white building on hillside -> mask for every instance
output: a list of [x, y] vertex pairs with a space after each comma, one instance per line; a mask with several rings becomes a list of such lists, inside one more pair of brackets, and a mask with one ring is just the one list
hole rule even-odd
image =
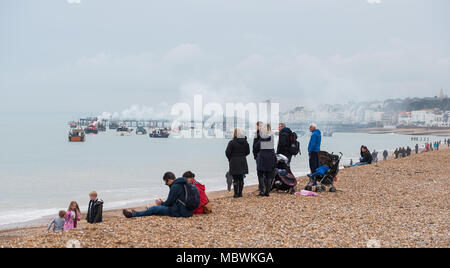
[[412, 117], [411, 112], [403, 112], [399, 114], [398, 119], [398, 124], [403, 126], [407, 126], [411, 125], [412, 121]]

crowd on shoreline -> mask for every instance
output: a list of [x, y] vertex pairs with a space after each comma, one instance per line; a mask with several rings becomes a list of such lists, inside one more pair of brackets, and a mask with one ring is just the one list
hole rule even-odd
[[[258, 179], [258, 196], [267, 197], [274, 188], [276, 174], [279, 172], [278, 159], [284, 160], [284, 173], [291, 173], [290, 168], [292, 157], [300, 154], [300, 145], [297, 139], [297, 135], [283, 123], [279, 124], [279, 141], [275, 151], [274, 134], [269, 123], [258, 122], [256, 126], [256, 134], [253, 140], [252, 151], [256, 163]], [[155, 200], [155, 205], [149, 205], [144, 211], [122, 210], [123, 215], [127, 218], [154, 216], [185, 217], [202, 214], [209, 214], [213, 212], [213, 207], [206, 194], [206, 187], [195, 179], [195, 174], [188, 170], [180, 177], [169, 171], [164, 174], [163, 179], [165, 185], [169, 187], [169, 193], [166, 201], [159, 199]], [[242, 197], [245, 178], [249, 173], [247, 159], [250, 154], [250, 145], [242, 129], [236, 128], [233, 134], [233, 139], [229, 142], [225, 151], [225, 155], [229, 163], [229, 169], [227, 173], [228, 190], [230, 191], [233, 184], [234, 198]], [[311, 136], [308, 146], [309, 167], [311, 172], [308, 176], [310, 181], [304, 190], [308, 190], [308, 186], [315, 185], [317, 178], [323, 177], [330, 170], [330, 166], [323, 165], [320, 160], [322, 136], [320, 131], [315, 124], [311, 124], [309, 128]], [[48, 226], [47, 231], [53, 228], [53, 232], [76, 229], [81, 218], [81, 212], [77, 202], [72, 201], [67, 211], [60, 211], [58, 216], [54, 218]], [[86, 221], [91, 224], [102, 222], [103, 202], [98, 196], [97, 192], [93, 191], [89, 194], [89, 201]], [[362, 145], [360, 152], [360, 161], [355, 164], [351, 163], [348, 167], [352, 167], [371, 164], [378, 161], [378, 154], [375, 150], [371, 153], [367, 146]], [[421, 149], [417, 143], [414, 149], [416, 154], [430, 151], [439, 150], [442, 142], [437, 140], [435, 143], [425, 143]], [[393, 154], [394, 159], [410, 156], [413, 150], [409, 147], [398, 147]], [[390, 152], [383, 150], [383, 159], [387, 160]], [[445, 139], [444, 143], [450, 148], [450, 139]]]

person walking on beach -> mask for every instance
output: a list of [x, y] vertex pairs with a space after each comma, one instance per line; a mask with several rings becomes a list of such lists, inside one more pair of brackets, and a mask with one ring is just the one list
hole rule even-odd
[[262, 126], [260, 130], [260, 134], [261, 138], [257, 147], [259, 147], [259, 151], [257, 157], [257, 169], [258, 179], [260, 184], [259, 188], [261, 189], [259, 196], [269, 196], [271, 191], [274, 178], [274, 173], [276, 162], [276, 156], [274, 148], [274, 135], [272, 131], [271, 126], [267, 124]]
[[81, 220], [81, 212], [77, 203], [78, 202], [72, 201], [70, 204], [68, 209], [65, 215], [65, 218], [64, 231], [74, 229], [76, 229], [79, 221]]
[[372, 156], [373, 162], [376, 162], [374, 163], [378, 162], [378, 153], [375, 149], [372, 153]]
[[246, 157], [250, 154], [250, 150], [249, 145], [242, 129], [236, 128], [233, 135], [233, 139], [229, 142], [225, 152], [227, 158], [229, 162], [229, 174], [233, 176], [234, 184], [234, 198], [242, 197], [242, 194], [244, 186], [244, 176], [249, 173], [248, 169], [248, 165]]
[[415, 146], [415, 153], [418, 154], [419, 150], [419, 146], [417, 143]]
[[316, 170], [319, 166], [319, 153], [321, 145], [321, 139], [322, 139], [320, 130], [317, 129], [317, 125], [313, 123], [313, 124], [310, 125], [309, 129], [312, 134], [309, 142], [308, 149], [309, 158], [309, 162], [311, 173], [311, 174], [315, 173]]
[[139, 217], [154, 216], [184, 217], [192, 217], [194, 209], [198, 207], [200, 202], [200, 194], [195, 186], [189, 184], [187, 178], [176, 178], [173, 172], [166, 172], [163, 177], [165, 184], [170, 188], [168, 197], [166, 201], [159, 199], [155, 201], [156, 206], [152, 206], [143, 211], [133, 211], [123, 210], [123, 215], [127, 218]]
[[408, 157], [411, 156], [412, 149], [408, 146], [407, 145], [406, 154]]
[[291, 129], [287, 127], [285, 123], [280, 123], [279, 126], [279, 139], [276, 154], [281, 154], [287, 157], [288, 159], [288, 163], [289, 165], [292, 159], [292, 154], [290, 150], [292, 143], [291, 139], [293, 135], [293, 133]]
[[96, 191], [93, 191], [89, 193], [90, 200], [88, 206], [88, 210], [86, 218], [87, 222], [91, 224], [97, 223], [101, 223], [102, 221], [103, 207], [103, 200], [98, 199], [98, 195]]
[[394, 159], [398, 159], [399, 154], [399, 150], [397, 147], [394, 152]]
[[383, 153], [383, 157], [384, 161], [386, 161], [389, 154], [387, 150], [384, 150]]
[[447, 144], [449, 148], [450, 146], [450, 139], [447, 139]]

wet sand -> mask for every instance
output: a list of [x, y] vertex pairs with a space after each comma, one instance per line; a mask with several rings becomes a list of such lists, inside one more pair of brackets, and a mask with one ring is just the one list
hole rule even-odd
[[356, 129], [352, 131], [356, 132], [374, 134], [386, 134], [393, 133], [403, 135], [420, 136], [429, 135], [433, 136], [450, 137], [450, 128], [441, 128], [437, 129], [427, 128], [399, 128], [395, 129], [383, 128], [368, 128], [366, 129]]
[[[148, 217], [132, 219], [125, 219], [119, 210], [105, 212], [104, 223], [93, 225], [81, 223], [79, 229], [61, 233], [41, 234], [45, 228], [22, 228], [0, 232], [0, 247], [66, 247], [69, 240], [78, 240], [81, 247], [238, 247], [425, 247], [450, 247], [450, 219], [449, 215], [450, 201], [450, 149], [416, 155], [406, 158], [381, 162], [368, 166], [363, 166], [341, 170], [338, 176], [337, 193], [324, 192], [318, 197], [306, 197], [281, 193], [274, 193], [269, 197], [256, 197], [256, 186], [246, 187], [244, 198], [238, 199], [231, 198], [232, 194], [225, 191], [210, 193], [209, 197], [214, 205], [214, 214], [197, 216], [186, 219], [180, 219], [165, 217]], [[299, 178], [299, 189], [306, 185], [306, 178]]]

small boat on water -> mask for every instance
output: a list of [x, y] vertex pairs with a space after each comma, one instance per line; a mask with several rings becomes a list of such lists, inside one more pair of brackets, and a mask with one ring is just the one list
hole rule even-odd
[[84, 129], [84, 132], [87, 134], [98, 134], [99, 131], [96, 125], [94, 124], [90, 124], [89, 126]]
[[119, 126], [120, 128], [119, 123], [113, 121], [109, 123], [109, 129], [111, 130], [115, 130], [119, 128]]
[[140, 126], [136, 129], [136, 135], [146, 135], [147, 133], [147, 131], [144, 127]]
[[84, 130], [80, 128], [75, 128], [70, 130], [68, 140], [69, 138], [69, 142], [85, 142], [86, 138]]
[[77, 127], [79, 125], [74, 121], [70, 122], [69, 121], [69, 125], [71, 129], [73, 129]]
[[106, 123], [102, 121], [103, 122], [98, 122], [97, 125], [98, 131], [102, 132], [106, 132]]
[[169, 135], [169, 131], [165, 128], [166, 129], [156, 129], [154, 130], [149, 134], [150, 138], [168, 138], [170, 134]]
[[133, 131], [133, 129], [129, 129], [128, 127], [124, 126], [117, 128], [117, 134], [120, 136], [131, 136]]

